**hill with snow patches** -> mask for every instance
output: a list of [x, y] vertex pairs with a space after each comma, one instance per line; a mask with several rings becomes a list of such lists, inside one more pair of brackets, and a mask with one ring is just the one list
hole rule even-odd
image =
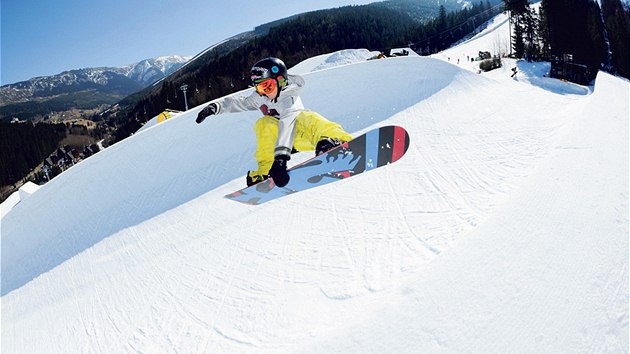
[[[244, 186], [246, 171], [255, 167], [253, 122], [259, 117], [257, 112], [218, 115], [197, 126], [195, 118], [202, 105], [148, 128], [70, 168], [2, 214], [1, 353], [571, 353], [628, 353], [628, 131], [630, 86], [628, 81], [600, 72], [593, 86], [585, 87], [544, 77], [547, 64], [504, 60], [504, 68], [482, 74], [468, 61], [454, 59], [490, 49], [484, 41], [506, 29], [507, 21], [497, 23], [464, 44], [432, 57], [412, 56], [365, 61], [374, 54], [366, 50], [350, 50], [310, 59], [289, 70], [304, 75], [307, 82], [302, 99], [307, 107], [339, 123], [354, 136], [381, 125], [398, 124], [410, 131], [411, 143], [407, 154], [393, 165], [254, 207], [227, 200], [223, 196]], [[312, 153], [296, 153], [290, 163], [306, 160]], [[510, 79], [514, 65], [519, 73]]]

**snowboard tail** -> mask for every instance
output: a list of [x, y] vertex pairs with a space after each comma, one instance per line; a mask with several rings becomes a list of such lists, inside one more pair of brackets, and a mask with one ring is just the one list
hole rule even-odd
[[283, 187], [276, 187], [271, 178], [257, 184], [226, 195], [226, 198], [252, 205], [257, 205], [283, 196], [357, 175], [370, 170], [378, 168], [397, 161], [404, 156], [409, 146], [409, 136], [406, 130], [399, 126], [385, 126], [370, 131], [328, 151], [293, 167], [288, 170], [290, 178], [289, 183]]

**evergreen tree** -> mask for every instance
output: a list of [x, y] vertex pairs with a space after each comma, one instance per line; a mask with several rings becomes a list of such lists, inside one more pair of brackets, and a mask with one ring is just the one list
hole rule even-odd
[[439, 15], [436, 22], [436, 31], [441, 32], [447, 29], [449, 25], [447, 19], [447, 14], [444, 6], [440, 5], [439, 11]]
[[602, 0], [602, 10], [608, 37], [612, 59], [612, 65], [616, 73], [630, 79], [630, 8], [628, 4], [624, 5], [620, 0]]
[[525, 37], [526, 31], [531, 35], [528, 37], [533, 37], [531, 34], [532, 20], [529, 18], [530, 14], [528, 0], [504, 0], [504, 9], [510, 13], [510, 20], [511, 29], [513, 33], [512, 37], [512, 49], [514, 49], [514, 56], [518, 58], [524, 57], [525, 51]]
[[548, 11], [544, 10], [547, 3], [546, 1], [542, 1], [539, 10], [538, 16], [539, 20], [537, 30], [538, 36], [540, 40], [540, 47], [541, 57], [546, 60], [549, 61], [551, 57], [550, 49], [551, 47], [549, 40], [549, 29], [547, 15]]
[[593, 68], [599, 68], [606, 56], [605, 45], [603, 41], [601, 21], [596, 20], [599, 15], [599, 7], [594, 1], [588, 0], [542, 0], [541, 11], [544, 11], [543, 17], [544, 21], [543, 35], [547, 36], [546, 41], [549, 46], [551, 55], [561, 59], [564, 54], [572, 54], [575, 62], [587, 65]]
[[513, 48], [514, 50], [513, 55], [517, 58], [523, 58], [525, 53], [524, 29], [522, 22], [517, 19], [520, 17], [515, 17], [515, 21], [512, 27], [513, 34], [512, 39]]
[[525, 47], [525, 58], [529, 60], [536, 59], [540, 57], [541, 47], [539, 32], [539, 19], [536, 12], [533, 8], [530, 8], [524, 16], [525, 23], [524, 24], [524, 34], [526, 42]]

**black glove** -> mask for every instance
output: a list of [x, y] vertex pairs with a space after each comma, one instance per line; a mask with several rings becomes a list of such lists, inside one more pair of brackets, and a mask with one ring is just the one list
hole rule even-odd
[[269, 176], [273, 178], [274, 184], [280, 187], [283, 187], [288, 184], [290, 178], [287, 169], [287, 161], [289, 158], [289, 156], [284, 155], [280, 155], [276, 157], [269, 172]]
[[204, 121], [208, 116], [216, 114], [218, 107], [216, 103], [210, 103], [198, 113], [198, 115], [196, 119], [196, 123], [198, 124]]

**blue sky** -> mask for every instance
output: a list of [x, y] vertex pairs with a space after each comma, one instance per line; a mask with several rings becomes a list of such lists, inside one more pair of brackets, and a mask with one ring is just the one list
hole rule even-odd
[[111, 66], [122, 66], [149, 58], [166, 55], [194, 55], [214, 44], [233, 35], [250, 30], [258, 25], [298, 13], [346, 5], [371, 3], [377, 0], [271, 0], [262, 2], [242, 0], [219, 1], [215, 0], [55, 0], [2, 0], [0, 11], [0, 34], [1, 38], [0, 81], [2, 85], [27, 80], [33, 77], [53, 75], [68, 70], [88, 67]]

